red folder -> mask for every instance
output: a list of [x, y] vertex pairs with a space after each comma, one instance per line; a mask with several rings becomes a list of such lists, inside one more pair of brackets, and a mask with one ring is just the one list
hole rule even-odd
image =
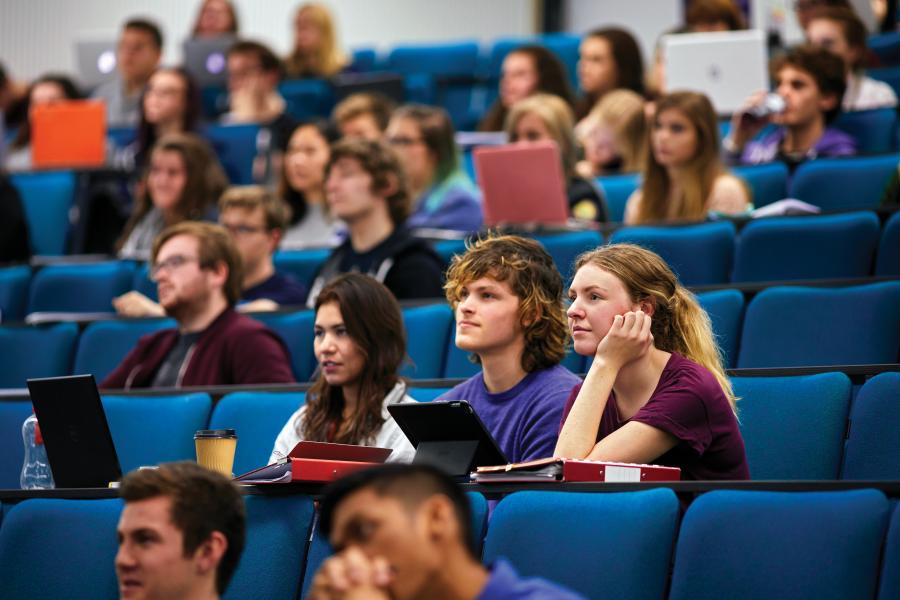
[[476, 483], [553, 481], [570, 482], [636, 482], [659, 481], [680, 481], [680, 468], [654, 465], [555, 458], [547, 458], [527, 462], [485, 467], [480, 467], [471, 476]]
[[392, 453], [391, 449], [319, 442], [301, 441], [291, 451], [288, 456], [274, 463], [236, 477], [235, 481], [243, 483], [265, 484], [299, 482], [330, 482], [354, 471], [370, 467], [383, 462]]

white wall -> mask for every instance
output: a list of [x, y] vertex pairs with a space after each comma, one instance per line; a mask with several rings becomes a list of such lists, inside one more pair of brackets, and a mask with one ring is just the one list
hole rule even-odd
[[683, 17], [682, 0], [568, 0], [568, 8], [566, 18], [566, 27], [568, 31], [583, 34], [595, 28], [615, 26], [624, 28], [634, 35], [641, 48], [645, 64], [651, 64], [655, 44], [659, 36], [665, 31], [682, 23]]
[[[168, 64], [180, 61], [180, 44], [193, 22], [200, 0], [0, 0], [0, 59], [16, 79], [32, 78], [48, 71], [68, 71], [74, 73], [75, 63], [72, 47], [76, 39], [114, 39], [122, 22], [132, 16], [149, 16], [162, 26], [166, 40], [165, 60]], [[385, 48], [400, 42], [434, 41], [473, 38], [485, 40], [501, 36], [534, 34], [538, 25], [534, 0], [455, 0], [448, 2], [433, 0], [333, 0], [324, 2], [331, 7], [339, 23], [341, 41], [345, 47], [370, 46]], [[293, 13], [303, 0], [237, 0], [243, 35], [269, 42], [278, 53], [283, 54], [289, 49]]]

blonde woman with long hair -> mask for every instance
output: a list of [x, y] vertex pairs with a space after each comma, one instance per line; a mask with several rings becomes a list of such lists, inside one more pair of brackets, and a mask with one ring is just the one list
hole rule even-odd
[[647, 123], [643, 97], [631, 90], [617, 89], [605, 94], [586, 117], [575, 128], [576, 135], [584, 150], [584, 159], [576, 165], [576, 171], [581, 177], [590, 178], [609, 174], [638, 172], [642, 170], [646, 159], [647, 139]]
[[700, 93], [682, 91], [665, 95], [657, 102], [655, 114], [650, 124], [650, 150], [644, 170], [642, 188], [636, 190], [628, 200], [625, 211], [625, 223], [631, 224], [666, 221], [690, 221], [703, 220], [709, 211], [731, 214], [743, 213], [750, 208], [750, 194], [746, 184], [726, 170], [721, 161], [717, 118], [708, 97]]
[[607, 245], [581, 255], [576, 262], [576, 272], [569, 290], [570, 304], [567, 314], [576, 352], [594, 358], [583, 383], [574, 389], [564, 410], [563, 423], [554, 455], [569, 458], [667, 465], [681, 468], [683, 480], [749, 479], [749, 468], [736, 414], [736, 399], [724, 369], [707, 314], [659, 256], [643, 248], [628, 244]]
[[294, 21], [294, 44], [292, 52], [284, 61], [286, 78], [328, 78], [340, 73], [348, 66], [349, 60], [338, 44], [336, 29], [332, 15], [324, 5], [317, 3], [305, 3], [298, 8]]

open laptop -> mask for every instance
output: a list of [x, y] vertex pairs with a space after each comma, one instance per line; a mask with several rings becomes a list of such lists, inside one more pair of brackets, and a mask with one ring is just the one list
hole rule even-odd
[[116, 51], [117, 42], [114, 38], [105, 40], [80, 40], [75, 42], [76, 70], [79, 81], [85, 90], [92, 90], [102, 84], [112, 80], [116, 77], [116, 68], [117, 64]]
[[759, 90], [768, 90], [770, 86], [765, 33], [761, 30], [697, 33], [665, 35], [662, 40], [662, 48], [665, 64], [665, 84], [667, 92], [686, 90], [703, 92], [708, 96], [718, 114], [722, 116], [730, 115], [739, 109], [750, 95]]
[[32, 132], [31, 149], [33, 167], [37, 169], [45, 168], [50, 169], [76, 167], [99, 167], [105, 165], [106, 155], [106, 106], [102, 100], [68, 100], [34, 107], [31, 113]]
[[525, 144], [514, 144], [496, 147], [479, 147], [474, 149], [473, 155], [478, 184], [483, 193], [483, 208], [485, 225], [489, 227], [515, 225], [563, 225], [568, 221], [569, 213], [565, 182], [559, 150], [554, 142], [536, 142]]
[[95, 381], [92, 375], [70, 376], [27, 380], [27, 384], [43, 438], [54, 479], [56, 488], [106, 488], [110, 482], [118, 481], [122, 475], [118, 458]]
[[227, 83], [227, 53], [229, 49], [235, 42], [235, 38], [228, 36], [209, 39], [186, 39], [183, 44], [183, 63], [185, 68], [192, 77], [199, 88], [219, 86], [223, 88]]

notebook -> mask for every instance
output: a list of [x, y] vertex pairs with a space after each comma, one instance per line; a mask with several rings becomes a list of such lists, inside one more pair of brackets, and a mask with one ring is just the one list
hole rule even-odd
[[719, 115], [729, 115], [739, 109], [750, 95], [756, 91], [769, 89], [768, 63], [765, 33], [761, 30], [717, 32], [666, 35], [662, 39], [662, 48], [665, 64], [665, 84], [667, 92], [683, 90], [699, 91], [707, 95]]
[[478, 183], [483, 193], [484, 224], [489, 227], [512, 225], [563, 225], [568, 221], [569, 213], [565, 182], [559, 150], [554, 142], [531, 142], [497, 147], [479, 147], [474, 149], [473, 154]]
[[117, 43], [115, 39], [105, 40], [80, 40], [75, 42], [76, 69], [79, 81], [84, 88], [90, 90], [115, 78], [117, 65], [116, 48]]
[[184, 67], [192, 77], [199, 88], [223, 86], [227, 85], [227, 52], [236, 40], [232, 37], [226, 36], [209, 39], [187, 39], [183, 43]]
[[98, 167], [104, 165], [106, 156], [106, 108], [103, 100], [69, 100], [56, 103], [34, 107], [31, 113], [32, 133], [32, 166], [37, 168]]
[[106, 488], [110, 482], [119, 480], [122, 474], [116, 451], [96, 384], [93, 375], [72, 376], [36, 379], [28, 379], [27, 384], [43, 438], [56, 488]]

